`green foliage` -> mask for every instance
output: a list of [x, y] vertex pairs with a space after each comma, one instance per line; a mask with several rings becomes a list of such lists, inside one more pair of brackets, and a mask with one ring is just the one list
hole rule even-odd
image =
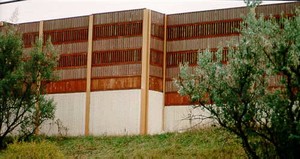
[[44, 159], [60, 159], [64, 158], [64, 156], [57, 146], [52, 143], [44, 141], [43, 141], [39, 143], [35, 142], [30, 142], [28, 143], [24, 142], [20, 143], [16, 143], [10, 144], [6, 150], [5, 150], [0, 158], [7, 159], [18, 159], [22, 158], [39, 159], [43, 158]]
[[[179, 76], [175, 81], [181, 95], [189, 95], [193, 102], [198, 103], [198, 107], [205, 109], [211, 113], [209, 118], [213, 118], [223, 127], [237, 135], [241, 140], [244, 149], [249, 158], [297, 158], [300, 154], [300, 105], [299, 107], [300, 87], [300, 14], [298, 9], [293, 18], [283, 17], [279, 20], [274, 18], [266, 19], [262, 16], [257, 18], [253, 7], [247, 17], [245, 17], [240, 31], [241, 35], [238, 40], [228, 45], [228, 59], [227, 64], [223, 64], [222, 57], [223, 48], [220, 48], [216, 54], [216, 58], [212, 60], [212, 52], [206, 51], [198, 54], [198, 66], [195, 68], [191, 68], [186, 64], [181, 66]], [[280, 75], [282, 79], [276, 88], [270, 88], [270, 78]]]
[[54, 110], [55, 108], [52, 100], [48, 100], [43, 96], [45, 84], [49, 81], [55, 79], [53, 72], [55, 66], [58, 58], [50, 42], [47, 42], [44, 47], [42, 40], [37, 40], [32, 50], [28, 53], [23, 53], [23, 45], [21, 36], [14, 27], [9, 27], [0, 31], [0, 108], [0, 147], [4, 146], [3, 140], [8, 135], [17, 129], [20, 130], [21, 138], [32, 134], [37, 127], [46, 120], [54, 117]]
[[206, 158], [246, 158], [242, 148], [238, 141], [239, 141], [235, 136], [219, 128], [211, 128], [209, 129], [203, 129], [190, 131], [182, 133], [169, 133], [150, 136], [149, 135], [143, 136], [104, 137], [95, 137], [91, 136], [85, 137], [77, 137], [55, 138], [56, 137], [47, 138], [52, 142], [56, 142], [66, 157], [71, 158]]

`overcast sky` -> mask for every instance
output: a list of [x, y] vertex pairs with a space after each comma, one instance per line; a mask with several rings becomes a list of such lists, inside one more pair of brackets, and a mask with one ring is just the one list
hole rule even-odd
[[[145, 8], [151, 9], [159, 12], [169, 14], [186, 12], [197, 11], [210, 10], [215, 9], [236, 7], [245, 6], [243, 0], [28, 0], [19, 2], [4, 4], [0, 5], [0, 21], [4, 21], [17, 23], [30, 22], [42, 20], [57, 19], [59, 18], [70, 17], [85, 15], [89, 15], [95, 13], [101, 13], [115, 11], [134, 9]], [[266, 1], [262, 4], [277, 3], [281, 3], [284, 1]]]

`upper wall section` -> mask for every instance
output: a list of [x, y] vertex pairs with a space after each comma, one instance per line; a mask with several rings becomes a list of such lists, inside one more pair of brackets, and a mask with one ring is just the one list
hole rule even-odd
[[43, 35], [44, 41], [51, 39], [52, 43], [58, 52], [60, 56], [57, 71], [56, 71], [59, 77], [59, 81], [53, 82], [47, 87], [47, 93], [55, 93], [78, 92], [84, 92], [86, 89], [86, 76], [87, 54], [88, 40], [88, 36], [89, 16], [83, 16], [81, 17], [77, 17], [61, 19], [45, 21], [43, 23]]
[[38, 37], [39, 33], [39, 22], [33, 22], [31, 23], [26, 23], [18, 25], [18, 29], [23, 35], [23, 41], [25, 48], [27, 48], [31, 47], [34, 42]]
[[[223, 20], [234, 19], [240, 19], [242, 15], [246, 15], [249, 11], [250, 10], [246, 7], [240, 7], [236, 8], [233, 8], [214, 10], [195, 12], [186, 13], [174, 14], [168, 15], [168, 20], [167, 22], [168, 26], [175, 25], [189, 24], [203, 22], [219, 21]], [[258, 6], [256, 10], [258, 14], [271, 15], [278, 15], [282, 13], [290, 13], [294, 11], [296, 6], [299, 6], [299, 2], [294, 2], [296, 3], [284, 3], [280, 4], [264, 5]]]
[[150, 40], [150, 60], [149, 85], [149, 89], [162, 92], [163, 90], [163, 76], [164, 56], [164, 43], [165, 19], [165, 15], [161, 13], [153, 11], [151, 11], [151, 22], [150, 27], [151, 31]]
[[44, 31], [55, 30], [59, 30], [73, 28], [84, 28], [88, 27], [88, 16], [81, 16], [83, 17], [79, 17], [69, 18], [61, 19], [45, 21], [44, 24]]
[[[194, 66], [196, 65], [198, 52], [205, 49], [209, 49], [216, 52], [217, 48], [226, 46], [229, 42], [238, 38], [239, 34], [237, 28], [239, 28], [242, 21], [242, 15], [246, 15], [250, 10], [246, 7], [242, 7], [238, 8], [233, 8], [217, 10], [206, 11], [186, 13], [168, 15], [167, 22], [167, 36], [166, 75], [166, 90], [165, 105], [189, 105], [189, 98], [180, 96], [177, 92], [177, 88], [174, 85], [172, 79], [177, 77], [179, 72], [179, 64], [187, 62]], [[263, 5], [256, 8], [257, 15], [263, 14], [264, 16], [268, 16], [272, 15], [277, 16], [283, 13], [290, 15], [294, 12], [296, 7], [300, 5], [300, 2], [290, 3], [267, 5]], [[227, 56], [227, 50], [224, 50], [223, 55], [223, 61], [226, 62]]]
[[[56, 71], [60, 78], [58, 82], [52, 82], [47, 89], [48, 93], [59, 93], [82, 92], [86, 91], [87, 59], [89, 32], [89, 26], [92, 32], [90, 42], [92, 46], [91, 91], [108, 90], [135, 89], [141, 88], [143, 33], [143, 24], [146, 24], [144, 19], [144, 9], [130, 10], [97, 14], [93, 14], [92, 23], [89, 22], [89, 16], [85, 16], [52, 20], [48, 20], [43, 22], [36, 22], [19, 24], [19, 29], [23, 34], [25, 53], [29, 51], [36, 38], [42, 33], [44, 40], [51, 39], [54, 46], [60, 54], [60, 60]], [[166, 15], [151, 10], [150, 16], [149, 32], [147, 47], [147, 54], [149, 54], [149, 71], [149, 89], [163, 92], [163, 78], [166, 77], [166, 83], [165, 85], [167, 93], [175, 93], [173, 97], [167, 98], [166, 101], [175, 99], [177, 89], [172, 85], [172, 79], [178, 75], [178, 64], [184, 62], [188, 62], [191, 64], [196, 64], [198, 50], [209, 48], [213, 50], [221, 46], [225, 46], [228, 41], [238, 38], [239, 34], [235, 28], [238, 28], [242, 20], [240, 15], [246, 15], [249, 10], [245, 7], [235, 8]], [[283, 12], [291, 14], [295, 7], [300, 5], [300, 2], [259, 6], [257, 9], [258, 14], [262, 13], [265, 15], [278, 15]], [[226, 59], [226, 51], [223, 58]], [[164, 65], [166, 65], [166, 69], [164, 72]], [[168, 103], [172, 105], [172, 101]]]
[[94, 15], [93, 24], [93, 40], [92, 63], [92, 82], [91, 89], [92, 91], [107, 90], [136, 89], [141, 88], [141, 67], [142, 47], [143, 13], [143, 9], [136, 9], [138, 10], [133, 10], [96, 14]]

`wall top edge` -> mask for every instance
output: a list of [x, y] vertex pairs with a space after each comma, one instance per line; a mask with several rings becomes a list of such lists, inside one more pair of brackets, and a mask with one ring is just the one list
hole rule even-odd
[[48, 21], [63, 20], [75, 18], [85, 17], [89, 17], [91, 15], [98, 15], [103, 14], [118, 13], [122, 12], [137, 11], [141, 11], [146, 9], [148, 8], [140, 8], [138, 9], [119, 10], [113, 11], [103, 12], [90, 14], [82, 15], [68, 17], [58, 18], [48, 19], [33, 21], [28, 22], [14, 23], [9, 23], [12, 24], [24, 24], [33, 23], [37, 23], [41, 21], [48, 22]]
[[[234, 9], [241, 9], [245, 8], [246, 10], [247, 6], [243, 6], [245, 7], [234, 7], [230, 8], [216, 9], [209, 10], [199, 11], [195, 11], [180, 13], [168, 14], [166, 14], [171, 16], [176, 15], [181, 15], [195, 13], [201, 13], [199, 12], [203, 13], [207, 12], [222, 11]], [[283, 3], [269, 4], [265, 4], [258, 6], [258, 8], [272, 6], [284, 5], [293, 4], [296, 6], [298, 6], [296, 5], [300, 6], [300, 2], [295, 1], [291, 2], [287, 2], [289, 1]]]
[[[145, 8], [133, 9], [117, 11], [111, 11], [99, 13], [95, 13], [86, 15], [82, 15], [69, 17], [61, 18], [48, 19], [33, 21], [28, 22], [14, 23], [3, 22], [1, 23], [10, 24], [22, 24], [37, 23], [41, 21], [47, 22], [48, 21], [60, 20], [76, 18], [85, 17], [87, 17], [91, 15], [107, 14], [120, 12], [137, 11], [143, 10], [147, 9], [154, 12], [166, 15], [171, 15], [169, 16], [176, 15], [181, 15], [185, 14], [198, 13], [202, 12], [202, 13], [206, 12], [210, 12], [226, 10], [235, 9], [248, 8], [246, 7], [233, 7], [231, 8], [217, 9], [202, 11], [194, 11], [181, 13], [167, 14], [156, 11], [151, 9]], [[259, 6], [259, 7], [274, 6], [283, 5], [294, 4], [296, 6], [300, 6], [300, 2], [286, 2], [286, 3], [268, 4]]]

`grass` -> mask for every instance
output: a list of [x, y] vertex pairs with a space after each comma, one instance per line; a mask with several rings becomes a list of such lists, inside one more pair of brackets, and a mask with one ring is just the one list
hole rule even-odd
[[84, 137], [42, 137], [42, 139], [57, 145], [66, 158], [77, 158], [81, 159], [90, 158], [201, 158], [210, 158], [215, 159], [222, 158], [246, 158], [245, 154], [238, 139], [233, 135], [220, 128], [207, 128], [205, 129], [195, 130], [182, 133], [167, 133], [158, 135], [132, 136], [117, 136], [113, 137], [109, 136], [102, 136], [96, 137], [92, 136]]
[[112, 137], [105, 136], [101, 137], [95, 137], [91, 136], [87, 137], [75, 137], [59, 138], [51, 137], [46, 139], [53, 142], [58, 145], [67, 158], [246, 158], [243, 150], [239, 142], [234, 136], [219, 128], [211, 128], [209, 129], [195, 130], [182, 133], [171, 133], [149, 136], [150, 135], [142, 136], [134, 136]]

